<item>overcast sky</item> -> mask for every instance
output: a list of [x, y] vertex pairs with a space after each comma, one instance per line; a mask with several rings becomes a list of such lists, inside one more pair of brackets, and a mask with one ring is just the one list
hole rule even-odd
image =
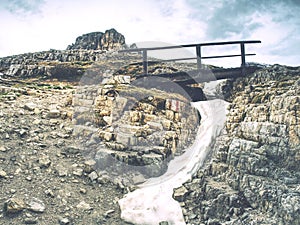
[[[242, 40], [261, 40], [263, 44], [254, 44], [246, 48], [248, 53], [254, 52], [258, 55], [246, 60], [272, 64], [277, 63], [289, 65], [300, 65], [300, 34], [300, 0], [191, 0], [53, 0], [0, 0], [0, 57], [22, 53], [53, 49], [65, 49], [70, 44], [74, 42], [77, 36], [94, 31], [104, 31], [113, 27], [125, 36], [127, 43], [150, 41], [159, 41], [174, 44], [182, 44], [221, 41]], [[226, 50], [216, 49], [203, 50], [205, 54], [215, 54]], [[228, 54], [239, 49], [228, 48], [224, 53]]]

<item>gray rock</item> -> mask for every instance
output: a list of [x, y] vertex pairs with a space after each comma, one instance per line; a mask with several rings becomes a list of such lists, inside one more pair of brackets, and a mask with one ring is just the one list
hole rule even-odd
[[170, 224], [166, 221], [163, 221], [159, 222], [159, 225], [168, 225]]
[[44, 212], [46, 207], [45, 206], [44, 202], [41, 200], [36, 198], [32, 198], [26, 201], [27, 208], [26, 206], [26, 208], [34, 212], [42, 213]]
[[92, 181], [96, 180], [98, 177], [98, 175], [96, 171], [92, 171], [94, 172], [91, 172], [88, 176], [91, 180]]
[[141, 174], [134, 176], [132, 179], [134, 185], [137, 185], [142, 183], [145, 182], [145, 177]]
[[37, 106], [35, 103], [32, 102], [28, 102], [30, 103], [26, 103], [24, 106], [24, 109], [31, 111], [32, 111], [36, 110], [34, 109], [38, 107]]

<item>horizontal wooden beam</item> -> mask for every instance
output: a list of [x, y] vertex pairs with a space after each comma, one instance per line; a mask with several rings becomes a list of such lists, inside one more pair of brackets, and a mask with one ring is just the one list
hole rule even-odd
[[[234, 57], [239, 57], [243, 55], [239, 54], [237, 55], [228, 55], [216, 56], [212, 56], [202, 57], [202, 59], [206, 59], [219, 58]], [[253, 53], [251, 54], [245, 54], [245, 56], [252, 56], [257, 55]]]
[[[149, 64], [152, 63], [169, 62], [176, 61], [193, 60], [197, 59], [197, 57], [192, 57], [188, 58], [180, 58], [164, 60], [149, 60], [148, 62]], [[201, 57], [201, 59], [207, 59], [218, 58], [235, 57], [239, 57], [242, 55], [223, 55], [221, 56], [213, 56]], [[257, 54], [252, 53], [254, 54], [245, 54], [245, 56], [253, 56]]]
[[236, 41], [220, 42], [216, 42], [202, 43], [196, 44], [178, 45], [171, 46], [157, 47], [141, 48], [129, 49], [121, 50], [118, 52], [132, 52], [147, 51], [160, 50], [169, 49], [184, 48], [200, 46], [207, 46], [222, 45], [241, 44], [250, 44], [261, 43], [261, 41], [259, 40], [247, 40], [243, 41]]
[[188, 58], [178, 58], [174, 59], [162, 60], [157, 60], [155, 61], [151, 60], [147, 62], [152, 63], [166, 62], [179, 61], [190, 60], [194, 60], [198, 58], [196, 57], [192, 57]]

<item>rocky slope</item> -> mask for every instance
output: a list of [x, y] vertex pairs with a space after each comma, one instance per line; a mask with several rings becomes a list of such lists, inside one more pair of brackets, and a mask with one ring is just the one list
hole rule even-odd
[[[184, 148], [191, 143], [198, 124], [198, 114], [191, 107], [187, 99], [177, 93], [169, 93], [162, 89], [146, 89], [138, 83], [132, 86], [136, 79], [134, 75], [143, 70], [141, 64], [129, 64], [141, 56], [135, 54], [129, 55], [93, 50], [52, 50], [46, 52], [32, 53], [8, 57], [0, 59], [2, 73], [0, 77], [0, 161], [0, 201], [1, 207], [0, 224], [127, 224], [120, 217], [120, 211], [117, 203], [124, 193], [134, 189], [149, 176], [157, 176], [165, 170], [169, 160], [176, 155], [181, 154]], [[161, 64], [149, 66], [151, 71], [172, 71], [177, 68]], [[109, 160], [115, 164], [104, 165]], [[129, 70], [136, 71], [130, 75]], [[124, 164], [128, 171], [124, 172]]]
[[[157, 176], [165, 171], [168, 161], [182, 152], [192, 141], [198, 126], [198, 114], [190, 107], [187, 96], [183, 96], [178, 87], [172, 87], [172, 82], [138, 79], [137, 75], [142, 73], [141, 56], [137, 54], [119, 54], [114, 51], [125, 44], [124, 37], [113, 29], [103, 33], [90, 33], [77, 38], [76, 42], [65, 50], [53, 50], [0, 58], [0, 201], [1, 207], [0, 224], [126, 224], [120, 217], [120, 211], [117, 202], [125, 193], [134, 189], [149, 176]], [[218, 90], [218, 97], [223, 95], [230, 103], [227, 121], [222, 135], [218, 137], [204, 168], [198, 171], [193, 180], [174, 191], [174, 198], [181, 203], [187, 224], [233, 224], [299, 224], [300, 192], [299, 186], [300, 178], [299, 162], [300, 158], [299, 89], [300, 69], [276, 65], [262, 69], [246, 77], [222, 83]], [[154, 74], [184, 71], [196, 66], [192, 64], [153, 63], [149, 65], [149, 72]], [[206, 99], [201, 90], [199, 84], [198, 92], [202, 99]]]
[[261, 70], [250, 76], [238, 79], [231, 84], [232, 88], [229, 99], [231, 101], [226, 124], [226, 128], [221, 136], [217, 138], [211, 158], [206, 162], [206, 167], [200, 170], [191, 182], [186, 183], [183, 187], [175, 191], [178, 200], [182, 202], [183, 210], [187, 224], [275, 224], [300, 224], [300, 218], [300, 144], [300, 125], [299, 121], [300, 99], [300, 68], [291, 68], [278, 65], [274, 65]]
[[0, 93], [0, 197], [1, 206], [0, 224], [87, 224], [124, 224], [119, 218], [119, 209], [116, 203], [118, 199], [122, 197], [122, 190], [118, 180], [110, 181], [105, 178], [105, 174], [99, 175], [93, 169], [94, 162], [85, 158], [72, 135], [73, 130], [71, 96], [74, 89], [68, 85], [60, 83], [55, 84], [27, 83], [18, 83], [6, 81], [1, 84]]

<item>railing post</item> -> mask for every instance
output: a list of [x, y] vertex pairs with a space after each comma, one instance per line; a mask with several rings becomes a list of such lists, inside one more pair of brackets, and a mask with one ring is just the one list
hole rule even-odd
[[241, 67], [243, 67], [243, 69], [246, 65], [245, 54], [245, 43], [243, 42], [242, 41], [240, 45], [241, 51], [241, 60], [242, 62]]
[[147, 51], [145, 48], [143, 51], [143, 71], [146, 76], [148, 73], [148, 68], [147, 55]]
[[201, 52], [201, 45], [197, 45], [196, 48], [197, 62], [197, 67], [199, 71], [202, 67]]

